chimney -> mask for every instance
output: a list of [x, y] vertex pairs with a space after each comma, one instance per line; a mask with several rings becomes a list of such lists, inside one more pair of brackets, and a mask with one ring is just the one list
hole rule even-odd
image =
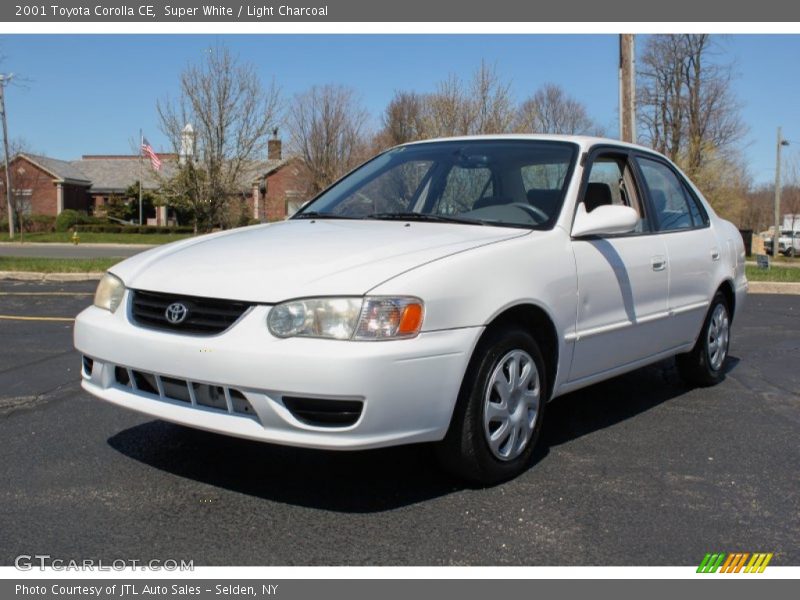
[[181, 143], [179, 157], [179, 164], [184, 165], [188, 161], [193, 161], [195, 140], [195, 133], [191, 124], [187, 123], [181, 133]]
[[281, 160], [282, 156], [282, 143], [278, 136], [278, 127], [273, 130], [273, 135], [272, 139], [268, 140], [268, 160]]

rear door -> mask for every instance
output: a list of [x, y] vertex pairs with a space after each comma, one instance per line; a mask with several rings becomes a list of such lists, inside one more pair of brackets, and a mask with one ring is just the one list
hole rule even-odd
[[694, 342], [705, 317], [714, 287], [714, 271], [727, 248], [721, 248], [710, 226], [708, 215], [679, 173], [668, 163], [655, 157], [638, 155], [635, 160], [651, 204], [655, 227], [658, 231], [666, 248], [667, 269], [669, 276], [668, 306], [671, 324], [667, 331], [669, 346], [676, 347]]

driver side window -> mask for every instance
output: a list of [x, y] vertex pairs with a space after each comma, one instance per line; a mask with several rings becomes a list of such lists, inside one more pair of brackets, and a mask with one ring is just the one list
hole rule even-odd
[[447, 175], [441, 195], [434, 212], [443, 215], [454, 215], [472, 210], [476, 202], [482, 198], [493, 196], [492, 171], [488, 168], [465, 168], [457, 165], [452, 167]]
[[632, 172], [625, 155], [601, 154], [594, 158], [590, 168], [587, 184], [582, 201], [587, 212], [591, 211], [602, 205], [621, 205], [628, 206], [636, 210], [639, 218], [634, 232], [639, 233], [648, 230], [648, 226], [646, 216], [638, 194]]

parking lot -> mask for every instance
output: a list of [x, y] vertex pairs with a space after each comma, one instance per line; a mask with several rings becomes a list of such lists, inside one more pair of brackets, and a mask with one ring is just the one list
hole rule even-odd
[[79, 358], [71, 343], [72, 318], [90, 302], [95, 283], [41, 284], [0, 281], [0, 437], [2, 444], [0, 499], [0, 564], [11, 565], [18, 554], [45, 554], [64, 559], [185, 559], [200, 565], [695, 565], [710, 551], [774, 552], [773, 566], [800, 563], [800, 297], [753, 295], [734, 325], [727, 380], [713, 389], [687, 389], [669, 360], [556, 400], [549, 406], [536, 464], [519, 479], [488, 489], [469, 489], [439, 472], [427, 445], [347, 454], [293, 449], [228, 438], [154, 420], [93, 399], [79, 388]]

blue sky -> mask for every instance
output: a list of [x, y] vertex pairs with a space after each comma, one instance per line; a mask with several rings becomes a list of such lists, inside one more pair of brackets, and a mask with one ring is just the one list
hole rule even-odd
[[[255, 64], [264, 82], [274, 77], [287, 99], [314, 84], [335, 83], [356, 88], [375, 122], [395, 90], [433, 91], [437, 82], [452, 73], [467, 78], [483, 60], [495, 64], [501, 75], [510, 80], [517, 100], [524, 99], [545, 82], [558, 83], [587, 106], [592, 117], [612, 135], [617, 135], [617, 35], [341, 35], [11, 35], [0, 37], [0, 52], [5, 58], [0, 69], [25, 76], [26, 84], [6, 89], [11, 139], [22, 138], [35, 150], [59, 158], [77, 158], [82, 154], [129, 153], [141, 127], [157, 151], [170, 149], [159, 129], [155, 100], [178, 93], [178, 76], [188, 62], [201, 60], [204, 49], [220, 41], [226, 44], [242, 58]], [[796, 142], [792, 154], [800, 151], [800, 78], [796, 74], [800, 55], [800, 35], [729, 35], [720, 37], [721, 59], [733, 61], [738, 76], [734, 84], [749, 130], [745, 152], [756, 182], [770, 182], [774, 176], [776, 126], [783, 125], [785, 138]]]

